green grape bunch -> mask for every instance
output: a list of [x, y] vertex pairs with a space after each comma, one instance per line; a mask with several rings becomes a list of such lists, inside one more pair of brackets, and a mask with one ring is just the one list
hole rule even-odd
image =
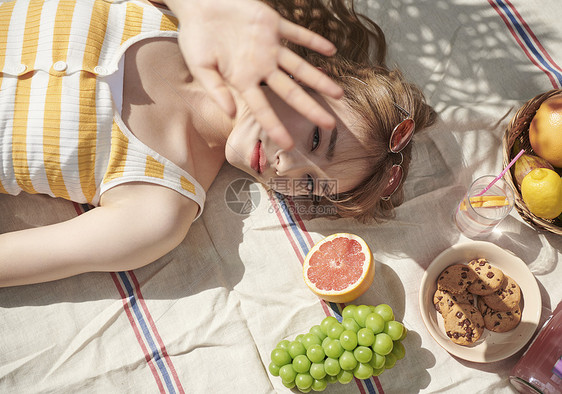
[[282, 339], [272, 351], [269, 371], [273, 376], [280, 377], [284, 386], [290, 388], [295, 388], [304, 393], [312, 391], [323, 391], [329, 383], [339, 382], [345, 385], [354, 379], [366, 379], [380, 375], [386, 369], [393, 368], [396, 362], [405, 357], [405, 349], [402, 340], [407, 336], [407, 330], [402, 323], [395, 320], [392, 308], [386, 304], [380, 304], [376, 306], [364, 305], [348, 305], [343, 309], [341, 323], [333, 316], [325, 317], [319, 325], [315, 325], [305, 334], [299, 335], [292, 341]]

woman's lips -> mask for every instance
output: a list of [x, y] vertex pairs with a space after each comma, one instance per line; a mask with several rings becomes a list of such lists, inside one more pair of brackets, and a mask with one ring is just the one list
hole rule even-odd
[[261, 141], [258, 141], [253, 150], [250, 163], [251, 168], [259, 174], [263, 173], [267, 160], [262, 147]]
[[261, 143], [260, 142], [259, 155], [260, 153], [259, 160], [259, 172], [260, 174], [263, 173], [266, 167], [267, 162], [267, 158], [265, 154]]

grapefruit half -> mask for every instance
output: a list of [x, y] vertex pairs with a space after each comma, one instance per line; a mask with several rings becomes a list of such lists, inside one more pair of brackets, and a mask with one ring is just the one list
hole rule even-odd
[[305, 283], [316, 295], [330, 302], [345, 303], [356, 299], [368, 289], [373, 282], [375, 269], [371, 251], [365, 241], [357, 235], [346, 233], [335, 233], [317, 242], [307, 254], [303, 266], [303, 272]]

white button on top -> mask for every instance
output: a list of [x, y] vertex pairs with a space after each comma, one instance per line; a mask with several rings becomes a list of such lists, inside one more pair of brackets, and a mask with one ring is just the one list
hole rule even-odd
[[67, 63], [63, 61], [58, 61], [53, 64], [53, 69], [60, 72], [65, 71], [67, 67]]
[[15, 67], [16, 74], [18, 74], [18, 75], [22, 74], [27, 70], [27, 66], [24, 64], [19, 64], [19, 65]]
[[107, 69], [105, 67], [101, 66], [95, 66], [94, 69], [94, 73], [95, 73], [102, 76], [107, 75]]

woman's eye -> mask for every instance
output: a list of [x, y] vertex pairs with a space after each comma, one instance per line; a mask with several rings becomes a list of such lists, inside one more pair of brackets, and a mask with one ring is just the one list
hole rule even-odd
[[313, 134], [311, 151], [313, 151], [318, 147], [320, 140], [320, 132], [318, 127], [315, 127], [314, 130]]
[[306, 190], [308, 194], [312, 194], [314, 191], [314, 180], [312, 176], [308, 174], [307, 173]]

